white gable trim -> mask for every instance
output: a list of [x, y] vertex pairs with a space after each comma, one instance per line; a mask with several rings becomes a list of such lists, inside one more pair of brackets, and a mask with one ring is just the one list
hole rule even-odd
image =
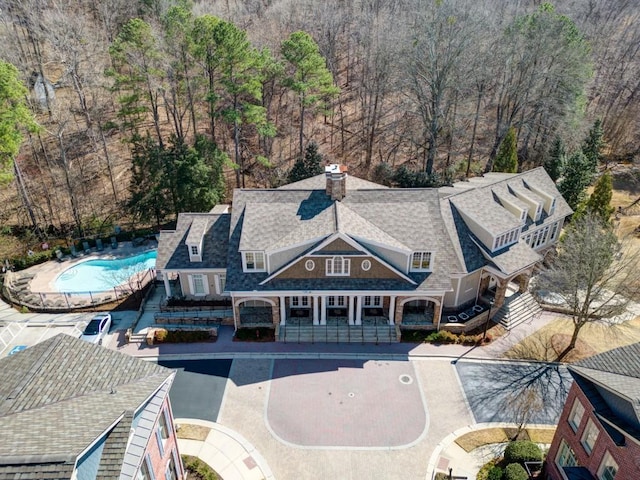
[[327, 237], [323, 234], [322, 236], [316, 237], [310, 240], [293, 244], [283, 247], [271, 250], [265, 250], [265, 255], [270, 255], [275, 254], [307, 245], [310, 245], [318, 242]]
[[[403, 273], [374, 254], [351, 238], [341, 233], [336, 233], [323, 242], [317, 247], [310, 252], [303, 256], [297, 257], [261, 282], [260, 281], [260, 286], [265, 284], [303, 259], [312, 256], [314, 252], [318, 251], [325, 246], [330, 243], [338, 237], [342, 238], [344, 240], [359, 251], [363, 252], [369, 257], [373, 258], [384, 266], [404, 279], [414, 285], [418, 284]], [[322, 259], [326, 257], [326, 255], [322, 255]], [[340, 256], [349, 256], [344, 254]]]
[[338, 239], [341, 239], [358, 251], [364, 251], [368, 253], [366, 249], [361, 245], [353, 239], [341, 232], [336, 232], [328, 237], [316, 247], [309, 252], [308, 255], [312, 255]]

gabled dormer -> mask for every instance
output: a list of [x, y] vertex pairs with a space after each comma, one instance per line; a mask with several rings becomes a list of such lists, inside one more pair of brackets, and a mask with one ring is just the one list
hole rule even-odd
[[245, 251], [241, 252], [242, 258], [243, 272], [248, 273], [267, 272], [267, 260], [264, 251]]
[[510, 191], [520, 200], [528, 205], [528, 215], [534, 223], [540, 220], [544, 205], [544, 201], [534, 192], [523, 187], [510, 186]]
[[494, 194], [498, 199], [501, 205], [519, 220], [521, 224], [525, 225], [529, 210], [529, 204], [520, 200], [517, 196], [510, 194], [499, 193], [494, 191]]
[[202, 262], [203, 254], [204, 235], [206, 231], [209, 219], [210, 218], [204, 216], [202, 217], [195, 217], [190, 225], [189, 232], [185, 241], [188, 250], [190, 262]]
[[554, 214], [556, 206], [557, 202], [556, 197], [552, 195], [533, 185], [529, 184], [525, 182], [526, 187], [533, 192], [544, 201], [543, 207], [549, 217]]

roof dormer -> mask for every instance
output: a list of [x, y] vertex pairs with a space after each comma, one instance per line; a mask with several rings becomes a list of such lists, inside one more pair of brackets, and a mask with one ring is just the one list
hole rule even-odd
[[556, 197], [544, 191], [538, 187], [525, 183], [525, 186], [543, 200], [543, 205], [544, 209], [549, 216], [553, 215], [557, 202]]
[[528, 206], [528, 211], [527, 213], [533, 222], [539, 221], [543, 210], [544, 201], [533, 192], [522, 187], [515, 187], [510, 185], [510, 189], [516, 197]]
[[203, 244], [204, 236], [208, 222], [208, 217], [196, 217], [192, 221], [185, 243], [188, 249], [189, 257], [190, 262], [201, 262], [203, 255]]

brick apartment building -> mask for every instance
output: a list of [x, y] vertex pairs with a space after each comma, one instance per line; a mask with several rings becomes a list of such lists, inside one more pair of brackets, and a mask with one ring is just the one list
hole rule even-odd
[[568, 368], [575, 381], [571, 388], [548, 455], [546, 464], [547, 478], [553, 480], [640, 480], [640, 342], [632, 345], [615, 349], [581, 361]]
[[20, 479], [58, 480], [66, 479], [81, 480], [179, 480], [185, 477], [178, 450], [172, 412], [168, 393], [175, 376], [174, 371], [63, 334], [59, 334], [32, 347], [0, 360], [0, 480]]

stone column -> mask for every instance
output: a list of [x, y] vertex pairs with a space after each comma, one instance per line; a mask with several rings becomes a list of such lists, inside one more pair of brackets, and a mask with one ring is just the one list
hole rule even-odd
[[280, 314], [278, 304], [278, 299], [274, 297], [274, 303], [271, 308], [272, 312], [272, 323], [274, 326], [279, 324], [280, 322]]
[[498, 282], [494, 299], [494, 307], [497, 311], [504, 303], [506, 291], [509, 281], [500, 279]]
[[280, 309], [280, 324], [284, 326], [285, 324], [286, 326], [286, 302], [285, 304], [286, 297], [282, 296], [279, 297]]
[[166, 297], [168, 298], [172, 296], [171, 289], [169, 281], [167, 272], [163, 271], [163, 280], [165, 289]]
[[521, 274], [518, 278], [519, 290], [520, 293], [525, 293], [528, 289], [529, 284], [531, 277], [531, 272], [526, 272]]
[[313, 316], [312, 321], [313, 319], [313, 325], [318, 325], [319, 323], [319, 305], [320, 297], [318, 296], [314, 296], [312, 297], [313, 305]]
[[354, 314], [355, 300], [355, 296], [351, 295], [347, 297], [348, 299], [348, 324], [350, 325], [354, 325]]
[[356, 299], [356, 310], [355, 321], [355, 325], [361, 325], [362, 323], [361, 316], [362, 318], [362, 296], [357, 296]]
[[389, 325], [394, 325], [395, 313], [395, 309], [396, 297], [394, 296], [390, 296], [388, 314], [389, 312]]
[[320, 299], [321, 299], [320, 310], [320, 325], [326, 325], [326, 315], [327, 311], [326, 306], [327, 301], [326, 300], [326, 296], [321, 296]]
[[397, 301], [402, 299], [402, 297], [398, 298], [396, 298], [395, 313], [395, 319], [397, 319], [397, 323], [402, 323], [403, 321], [403, 309], [404, 305], [399, 301]]
[[438, 303], [434, 303], [433, 325], [439, 330], [441, 316], [442, 306], [442, 302]]

